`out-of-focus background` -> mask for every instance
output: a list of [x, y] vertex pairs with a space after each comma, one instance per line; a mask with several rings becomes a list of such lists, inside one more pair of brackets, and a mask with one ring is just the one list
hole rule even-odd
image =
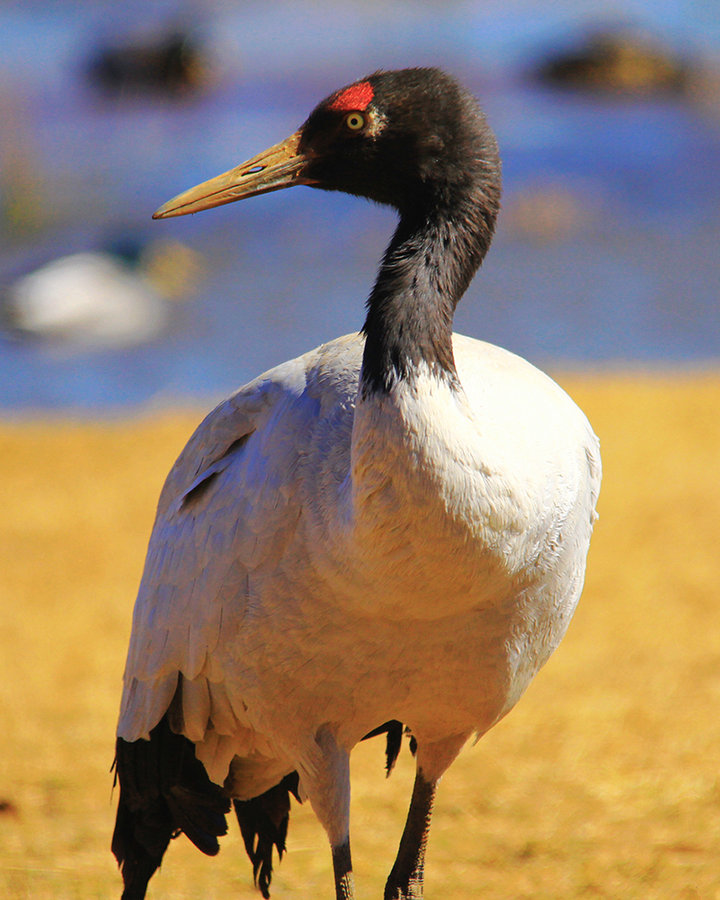
[[[392, 227], [393, 213], [350, 198], [304, 188], [182, 220], [151, 222], [151, 212], [172, 195], [245, 159], [294, 130], [318, 101], [337, 87], [381, 67], [440, 65], [455, 73], [480, 96], [500, 143], [504, 164], [504, 209], [492, 252], [458, 313], [457, 329], [497, 342], [541, 364], [689, 366], [720, 356], [719, 251], [720, 233], [720, 3], [685, 0], [621, 2], [374, 2], [250, 3], [215, 0], [133, 2], [31, 2], [0, 5], [0, 287], [4, 289], [4, 328], [0, 342], [0, 409], [93, 410], [218, 397], [264, 369], [334, 336], [359, 329], [376, 262]], [[68, 254], [111, 250], [144, 279], [137, 304], [119, 290], [106, 271], [108, 297], [97, 297], [102, 271], [54, 272], [54, 286], [17, 283], [21, 275]], [[84, 290], [98, 299], [88, 310]]]
[[[362, 324], [363, 303], [393, 225], [392, 212], [343, 196], [297, 188], [182, 219], [151, 222], [152, 211], [176, 193], [241, 161], [296, 129], [316, 102], [340, 86], [381, 67], [440, 64], [476, 91], [499, 138], [504, 165], [504, 202], [496, 240], [456, 317], [457, 330], [504, 345], [550, 371], [586, 411], [602, 442], [605, 477], [584, 596], [567, 638], [513, 713], [456, 763], [441, 784], [427, 865], [428, 897], [546, 900], [589, 898], [711, 900], [720, 898], [720, 716], [720, 477], [720, 0], [344, 2], [257, 3], [203, 0], [0, 2], [0, 460], [0, 897], [37, 899], [117, 897], [119, 878], [108, 850], [114, 811], [109, 767], [132, 605], [162, 478], [210, 403], [266, 368]], [[353, 848], [361, 897], [380, 896], [403, 823], [413, 775], [408, 753], [388, 783], [382, 779], [382, 746], [376, 741], [357, 749], [353, 765]], [[172, 846], [150, 897], [256, 897], [236, 827], [216, 860], [205, 859], [182, 839]], [[327, 896], [332, 882], [326, 840], [306, 807], [293, 811], [287, 853], [275, 879], [274, 898]]]

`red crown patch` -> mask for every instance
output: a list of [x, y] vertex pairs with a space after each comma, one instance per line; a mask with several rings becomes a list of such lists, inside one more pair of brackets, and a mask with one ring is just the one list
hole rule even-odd
[[328, 106], [329, 109], [340, 111], [365, 110], [374, 97], [374, 88], [367, 80], [353, 85], [341, 91], [332, 101]]

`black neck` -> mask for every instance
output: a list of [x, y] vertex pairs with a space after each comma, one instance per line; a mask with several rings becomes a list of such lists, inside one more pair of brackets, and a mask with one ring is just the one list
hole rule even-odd
[[434, 206], [429, 214], [418, 212], [402, 215], [397, 229], [385, 253], [375, 285], [368, 302], [368, 311], [363, 331], [366, 338], [361, 375], [362, 396], [390, 391], [398, 381], [411, 378], [421, 364], [452, 382], [457, 382], [452, 343], [452, 330], [455, 307], [471, 281], [490, 244], [497, 211], [497, 197], [489, 198], [476, 193], [452, 204], [452, 212], [444, 212], [440, 206]]

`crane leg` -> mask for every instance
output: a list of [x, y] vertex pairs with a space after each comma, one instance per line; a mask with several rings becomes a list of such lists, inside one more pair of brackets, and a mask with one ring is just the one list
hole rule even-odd
[[332, 848], [332, 857], [335, 882], [336, 900], [353, 900], [354, 894], [354, 887], [349, 839], [338, 846]]
[[426, 780], [419, 767], [415, 779], [409, 811], [396, 859], [385, 887], [384, 900], [420, 900], [423, 896], [423, 883], [425, 851], [427, 842], [436, 787], [436, 781]]
[[439, 741], [425, 743], [418, 734], [417, 768], [411, 801], [397, 856], [385, 887], [384, 900], [422, 900], [424, 888], [424, 861], [437, 782], [453, 761], [468, 738], [468, 734], [457, 734]]
[[337, 743], [332, 728], [324, 726], [316, 733], [313, 764], [309, 767], [299, 766], [302, 784], [317, 817], [327, 832], [331, 848], [335, 883], [336, 900], [354, 900], [354, 887], [349, 836], [350, 786], [349, 752]]

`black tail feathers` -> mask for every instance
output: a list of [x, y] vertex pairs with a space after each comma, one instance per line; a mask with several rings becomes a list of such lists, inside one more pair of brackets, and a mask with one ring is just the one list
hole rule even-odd
[[219, 850], [218, 837], [227, 833], [226, 813], [230, 811], [230, 802], [222, 788], [210, 781], [202, 764], [197, 760], [193, 743], [186, 738], [171, 731], [164, 717], [151, 732], [149, 741], [139, 740], [131, 743], [118, 738], [116, 747], [115, 770], [120, 789], [117, 817], [112, 842], [112, 850], [122, 870], [124, 885], [122, 900], [141, 900], [145, 897], [148, 881], [160, 864], [170, 840], [182, 832], [204, 853], [214, 856]]
[[[159, 866], [171, 839], [183, 832], [204, 854], [215, 855], [219, 850], [218, 838], [227, 832], [226, 814], [230, 811], [230, 802], [224, 789], [210, 781], [204, 767], [196, 757], [194, 744], [182, 735], [174, 734], [165, 716], [150, 733], [150, 739], [131, 742], [118, 739], [114, 766], [120, 789], [116, 823], [112, 841], [112, 850], [121, 868], [124, 882], [123, 900], [144, 900], [149, 880]], [[291, 793], [298, 801], [298, 772], [290, 772], [280, 783], [256, 798], [246, 801], [235, 800], [234, 805], [246, 850], [252, 863], [255, 882], [264, 898], [269, 898], [274, 847], [281, 859], [286, 847]], [[400, 751], [403, 733], [409, 732], [399, 721], [385, 722], [364, 737], [386, 734], [386, 768], [389, 776]], [[410, 750], [415, 753], [415, 739], [410, 736]]]
[[409, 735], [409, 745], [411, 753], [415, 755], [417, 748], [417, 743], [415, 738], [411, 733], [408, 727], [396, 720], [391, 720], [374, 729], [363, 737], [363, 741], [382, 734], [386, 734], [386, 775], [389, 777], [394, 767], [401, 749], [403, 733]]
[[298, 772], [293, 772], [283, 778], [280, 783], [256, 798], [246, 801], [234, 800], [234, 806], [246, 850], [252, 863], [255, 882], [264, 898], [270, 898], [269, 889], [272, 877], [272, 861], [273, 847], [277, 848], [279, 860], [286, 849], [286, 841], [289, 819], [291, 792], [298, 801]]

